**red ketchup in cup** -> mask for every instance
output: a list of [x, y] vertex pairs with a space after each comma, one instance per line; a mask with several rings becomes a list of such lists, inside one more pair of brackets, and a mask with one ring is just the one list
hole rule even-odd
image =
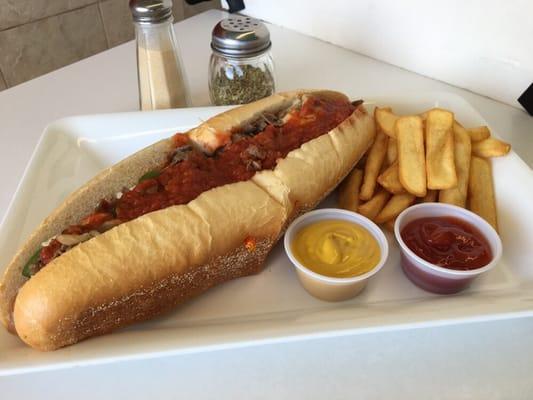
[[401, 232], [401, 236], [406, 245], [418, 256], [438, 266], [456, 270], [468, 270], [480, 268], [488, 264], [493, 257], [488, 243], [484, 236], [473, 226], [465, 221], [454, 217], [427, 217], [415, 220], [406, 225]]
[[402, 268], [407, 277], [416, 285], [425, 290], [440, 294], [449, 294], [458, 292], [468, 287], [475, 278], [494, 267], [500, 259], [502, 252], [501, 241], [495, 230], [485, 221], [474, 213], [456, 206], [440, 203], [426, 203], [413, 206], [403, 211], [397, 219], [395, 225], [395, 235], [400, 247]]

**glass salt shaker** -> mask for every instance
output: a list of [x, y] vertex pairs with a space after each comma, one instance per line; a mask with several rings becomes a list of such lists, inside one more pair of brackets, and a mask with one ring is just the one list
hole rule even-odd
[[130, 0], [130, 6], [135, 27], [137, 46], [138, 78], [140, 106], [141, 110], [164, 109], [186, 107], [190, 105], [190, 100], [184, 77], [182, 65], [173, 28], [172, 0]]
[[209, 87], [211, 102], [216, 105], [245, 104], [266, 97], [274, 93], [275, 89], [274, 64], [272, 59], [270, 34], [265, 24], [254, 18], [243, 16], [231, 16], [217, 23], [212, 32], [212, 40], [211, 44], [212, 52], [209, 65]]

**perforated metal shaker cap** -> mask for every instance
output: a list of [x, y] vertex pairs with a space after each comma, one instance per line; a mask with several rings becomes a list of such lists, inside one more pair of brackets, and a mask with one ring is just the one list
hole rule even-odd
[[214, 51], [223, 55], [235, 57], [247, 57], [257, 55], [267, 50], [271, 47], [270, 35], [266, 26], [259, 20], [250, 17], [234, 15], [227, 18], [219, 22], [213, 29], [211, 46]]
[[130, 0], [129, 5], [134, 21], [144, 24], [158, 23], [169, 19], [172, 15], [172, 0]]

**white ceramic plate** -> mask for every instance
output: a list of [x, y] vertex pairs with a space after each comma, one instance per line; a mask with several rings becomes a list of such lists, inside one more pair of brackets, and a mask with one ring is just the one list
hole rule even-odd
[[[388, 262], [359, 297], [342, 303], [321, 302], [307, 294], [299, 284], [280, 242], [268, 258], [266, 268], [261, 274], [236, 280], [220, 286], [163, 317], [50, 353], [41, 353], [25, 346], [15, 337], [0, 329], [0, 375], [64, 367], [110, 362], [265, 343], [367, 332], [533, 315], [533, 231], [531, 201], [533, 197], [533, 172], [514, 152], [493, 162], [501, 233], [504, 249], [503, 259], [495, 269], [477, 281], [468, 291], [452, 296], [431, 295], [415, 287], [403, 274], [399, 265], [399, 252], [393, 238], [389, 234], [390, 254]], [[0, 229], [0, 265], [5, 266], [18, 247], [43, 218], [71, 192], [99, 171], [138, 149], [161, 138], [194, 126], [223, 109], [214, 107], [180, 110], [73, 117], [54, 122], [46, 129], [33, 155]], [[452, 109], [458, 120], [467, 127], [486, 124], [480, 115], [462, 98], [446, 93], [430, 93], [394, 98], [367, 99], [369, 104], [391, 105], [397, 113], [415, 113], [436, 106]], [[335, 206], [334, 197], [326, 200], [323, 205]]]

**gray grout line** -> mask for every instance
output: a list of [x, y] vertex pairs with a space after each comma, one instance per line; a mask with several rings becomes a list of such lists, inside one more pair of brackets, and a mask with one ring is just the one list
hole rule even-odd
[[108, 34], [105, 22], [101, 5], [102, 1], [98, 1], [97, 5], [98, 11], [102, 24], [107, 47], [109, 49], [111, 48]]
[[5, 89], [9, 88], [8, 84], [0, 67], [0, 80], [3, 81], [5, 88]]
[[0, 33], [6, 31], [30, 24], [48, 19], [49, 18], [58, 16], [69, 13], [70, 12], [75, 11], [89, 7], [90, 7], [96, 4], [98, 7], [99, 0], [94, 0], [92, 3], [79, 7], [71, 9], [65, 10], [65, 11], [35, 19], [26, 22], [13, 26], [8, 27], [3, 29], [0, 29]]

